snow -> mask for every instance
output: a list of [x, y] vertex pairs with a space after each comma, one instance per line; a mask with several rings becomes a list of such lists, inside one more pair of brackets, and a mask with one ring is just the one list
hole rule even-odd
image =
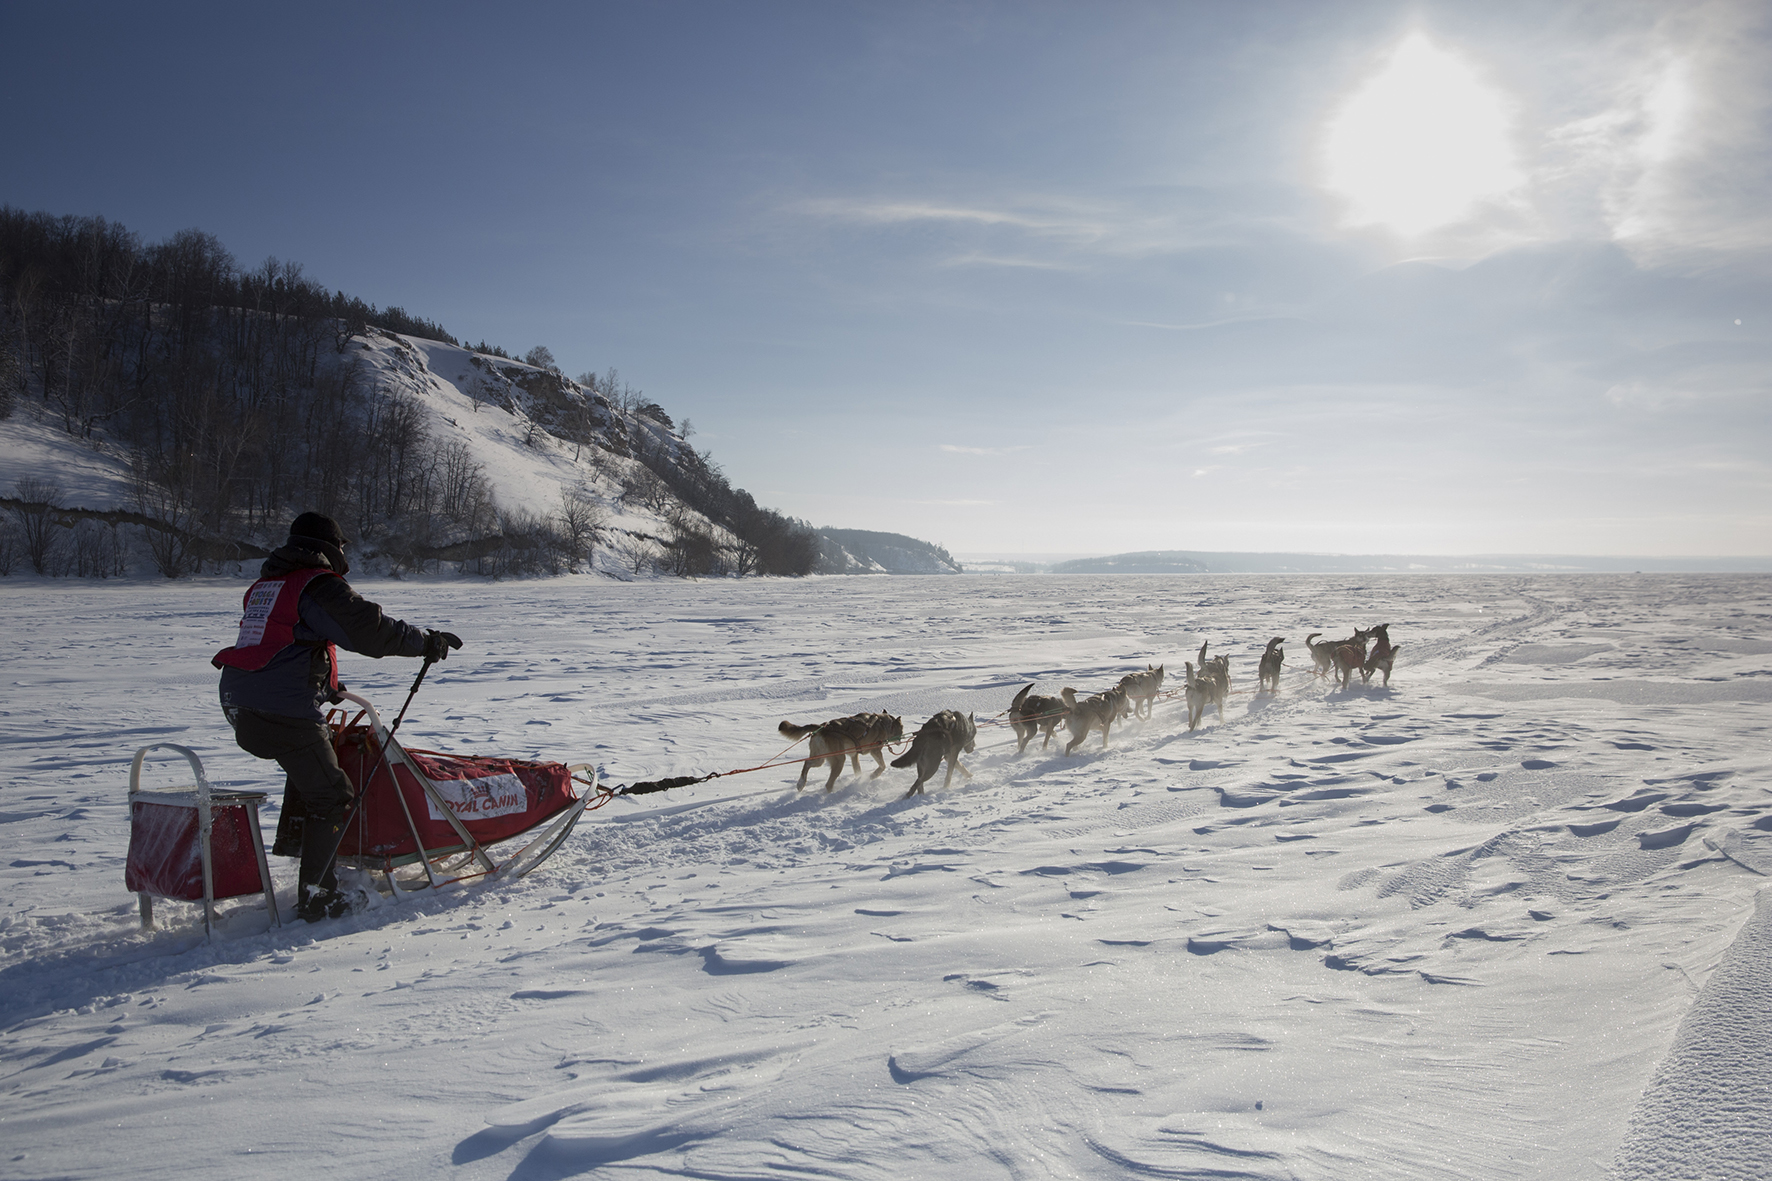
[[[217, 940], [204, 943], [198, 907], [162, 903], [160, 928], [141, 933], [123, 878], [127, 760], [141, 744], [190, 744], [217, 786], [275, 788], [277, 776], [230, 744], [207, 658], [232, 637], [241, 583], [0, 582], [10, 641], [0, 659], [0, 1177], [258, 1177], [302, 1169], [384, 1177], [555, 1178], [587, 1173], [716, 1177], [1635, 1177], [1772, 1175], [1765, 1032], [1772, 993], [1772, 910], [1757, 904], [1772, 862], [1767, 723], [1772, 595], [1763, 576], [848, 577], [622, 584], [591, 576], [497, 584], [438, 578], [356, 584], [399, 618], [460, 633], [468, 644], [428, 677], [400, 732], [414, 746], [601, 763], [614, 783], [757, 766], [783, 746], [775, 724], [888, 708], [914, 726], [938, 708], [975, 710], [982, 726], [970, 778], [907, 800], [908, 769], [796, 793], [791, 765], [607, 805], [533, 876], [392, 901], [336, 921], [274, 929], [251, 899], [227, 903]], [[1151, 660], [1178, 674], [1203, 639], [1232, 656], [1233, 704], [1190, 735], [1177, 699], [1067, 758], [1015, 745], [996, 717], [1022, 684], [1097, 690]], [[1381, 622], [1401, 648], [1391, 685], [1335, 690], [1311, 677], [1302, 637]], [[416, 665], [345, 656], [345, 680], [391, 713], [404, 698]], [[1282, 693], [1253, 696], [1255, 658], [1269, 635], [1289, 637]], [[272, 859], [282, 905], [292, 902], [294, 862]]]

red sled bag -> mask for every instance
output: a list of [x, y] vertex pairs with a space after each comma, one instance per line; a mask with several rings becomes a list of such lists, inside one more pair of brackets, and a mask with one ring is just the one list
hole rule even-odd
[[[609, 795], [596, 787], [594, 767], [498, 758], [460, 756], [403, 747], [382, 725], [367, 701], [347, 692], [343, 697], [365, 708], [349, 721], [336, 712], [329, 722], [339, 763], [359, 797], [338, 850], [340, 860], [389, 873], [397, 865], [422, 864], [433, 886], [440, 884], [438, 863], [462, 854], [457, 864], [443, 868], [450, 880], [508, 871], [525, 874], [559, 846], [589, 802], [604, 803]], [[543, 833], [501, 861], [487, 847], [539, 830]], [[589, 780], [574, 778], [574, 771], [589, 772]]]

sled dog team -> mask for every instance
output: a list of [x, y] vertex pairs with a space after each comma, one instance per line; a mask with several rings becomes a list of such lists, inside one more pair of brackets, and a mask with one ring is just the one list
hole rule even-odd
[[[1041, 750], [1046, 750], [1061, 723], [1071, 736], [1062, 753], [1069, 755], [1098, 728], [1105, 748], [1112, 723], [1126, 717], [1149, 717], [1166, 675], [1161, 665], [1126, 675], [1113, 688], [1083, 698], [1068, 686], [1056, 697], [1033, 694], [1033, 683], [1018, 691], [1007, 711], [1021, 754], [1036, 734], [1043, 734]], [[781, 721], [778, 732], [793, 739], [809, 738], [810, 757], [803, 761], [797, 788], [804, 789], [810, 769], [823, 762], [829, 771], [825, 791], [832, 791], [847, 761], [860, 773], [860, 753], [869, 752], [878, 765], [869, 778], [878, 778], [888, 767], [883, 747], [904, 737], [903, 719], [888, 714], [864, 712], [808, 726]], [[906, 796], [918, 794], [945, 761], [948, 767], [943, 787], [949, 786], [955, 769], [972, 778], [958, 756], [976, 750], [976, 723], [973, 715], [944, 708], [919, 727], [907, 752], [890, 763], [893, 768], [916, 767], [916, 778]], [[1306, 637], [1316, 677], [1328, 677], [1348, 689], [1354, 670], [1368, 683], [1373, 672], [1381, 672], [1387, 688], [1397, 647], [1388, 640], [1388, 624], [1380, 624], [1340, 641], [1315, 642], [1320, 632]], [[1228, 656], [1207, 657], [1208, 643], [1202, 643], [1195, 661], [1184, 662], [1188, 730], [1196, 729], [1208, 704], [1216, 707], [1222, 723], [1227, 699], [1231, 694]], [[1277, 693], [1284, 659], [1284, 637], [1272, 637], [1259, 660], [1257, 692]]]

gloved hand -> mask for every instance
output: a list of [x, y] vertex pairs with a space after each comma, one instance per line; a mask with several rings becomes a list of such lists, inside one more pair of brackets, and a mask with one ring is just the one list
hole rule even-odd
[[424, 658], [432, 662], [441, 662], [445, 660], [450, 649], [461, 649], [463, 640], [452, 633], [432, 629], [425, 632]]

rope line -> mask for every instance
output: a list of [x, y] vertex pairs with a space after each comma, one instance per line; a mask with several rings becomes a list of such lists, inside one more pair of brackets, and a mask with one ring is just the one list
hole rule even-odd
[[[780, 755], [809, 738], [810, 733], [792, 743], [763, 764], [694, 776], [681, 776], [612, 787], [599, 785], [597, 789], [603, 798], [588, 806], [587, 811], [602, 806], [615, 798], [645, 795], [708, 782], [716, 779], [781, 767], [790, 767], [831, 758], [846, 759], [851, 755], [885, 748], [895, 756], [906, 739], [888, 740], [792, 759], [780, 759]], [[1016, 721], [1039, 724], [1051, 719], [1068, 717], [1072, 711], [1065, 709], [1017, 719], [1004, 719], [1007, 709], [997, 715], [975, 722], [980, 726], [1014, 725]], [[1290, 689], [1283, 687], [1272, 691], [1259, 688], [1230, 691], [1232, 696], [1267, 693], [1277, 696], [1320, 679], [1314, 671], [1300, 670]], [[1170, 701], [1185, 695], [1185, 688], [1159, 691], [1152, 699]], [[1006, 747], [1009, 742], [995, 745]]]

